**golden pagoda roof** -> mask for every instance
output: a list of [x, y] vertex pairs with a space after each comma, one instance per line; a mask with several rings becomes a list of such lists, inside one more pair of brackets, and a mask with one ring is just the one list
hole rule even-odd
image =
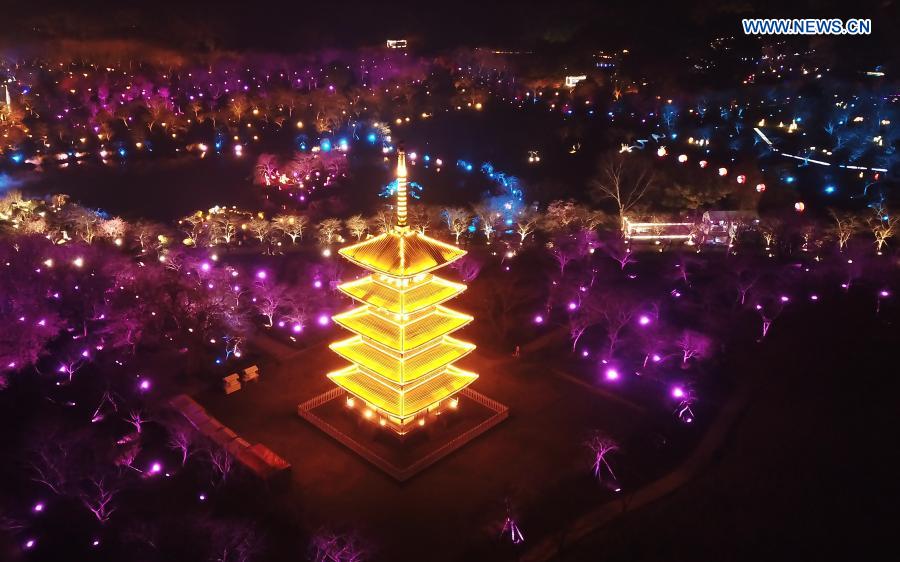
[[406, 320], [392, 320], [374, 311], [367, 305], [333, 316], [333, 320], [341, 326], [399, 352], [405, 352], [456, 330], [472, 321], [473, 317], [441, 306], [437, 306], [422, 314], [416, 314]]
[[396, 228], [388, 232], [359, 243], [339, 249], [339, 253], [352, 262], [367, 269], [395, 277], [405, 277], [418, 275], [444, 266], [463, 256], [466, 252], [453, 245], [442, 242], [424, 235], [414, 230]]
[[450, 366], [432, 377], [425, 377], [418, 383], [402, 390], [378, 380], [363, 371], [354, 364], [343, 369], [329, 373], [328, 378], [348, 392], [356, 396], [368, 404], [399, 418], [408, 418], [436, 403], [458, 392], [476, 380], [479, 375]]
[[430, 306], [439, 304], [460, 294], [467, 286], [437, 277], [431, 276], [424, 282], [402, 289], [378, 281], [375, 276], [370, 275], [361, 279], [345, 283], [338, 287], [341, 291], [355, 299], [390, 312], [399, 314], [412, 313]]
[[406, 384], [438, 370], [459, 359], [475, 349], [476, 345], [445, 336], [437, 339], [433, 345], [426, 345], [412, 354], [397, 355], [359, 336], [331, 344], [330, 348], [343, 357], [367, 370], [398, 384]]

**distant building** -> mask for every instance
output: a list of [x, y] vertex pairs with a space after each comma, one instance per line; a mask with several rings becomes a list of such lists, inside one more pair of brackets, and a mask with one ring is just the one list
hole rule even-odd
[[664, 222], [658, 221], [638, 222], [634, 222], [626, 217], [624, 220], [624, 236], [626, 240], [643, 241], [657, 243], [661, 241], [675, 241], [680, 240], [688, 243], [693, 239], [694, 222]]
[[565, 77], [565, 86], [571, 88], [575, 87], [579, 83], [587, 79], [587, 75], [571, 75]]
[[724, 244], [731, 246], [740, 233], [754, 227], [759, 221], [759, 215], [754, 211], [707, 211], [702, 216], [699, 230], [705, 243], [717, 245]]
[[392, 49], [406, 49], [408, 45], [407, 39], [387, 39], [386, 44], [387, 48]]

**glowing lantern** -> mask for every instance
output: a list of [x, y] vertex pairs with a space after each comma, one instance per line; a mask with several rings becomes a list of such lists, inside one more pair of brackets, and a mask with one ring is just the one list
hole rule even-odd
[[744, 184], [746, 181], [746, 176], [742, 174], [743, 175], [738, 175], [736, 178], [737, 183], [742, 184]]
[[805, 209], [805, 203], [801, 201], [795, 203], [794, 207], [797, 212], [803, 212]]
[[699, 165], [701, 168], [705, 168], [708, 164], [709, 163], [705, 160], [701, 160], [700, 162], [699, 160]]
[[683, 163], [687, 161], [688, 159], [687, 155], [683, 154], [682, 154], [678, 156], [678, 162]]
[[657, 150], [657, 156], [662, 157], [666, 156], [667, 155], [667, 151], [666, 147], [662, 146]]
[[760, 183], [756, 185], [756, 191], [759, 193], [761, 193], [765, 191], [766, 190], [766, 186], [764, 183]]
[[724, 176], [727, 175], [728, 171], [727, 168], [723, 167], [721, 167], [718, 169], [718, 173], [720, 176]]

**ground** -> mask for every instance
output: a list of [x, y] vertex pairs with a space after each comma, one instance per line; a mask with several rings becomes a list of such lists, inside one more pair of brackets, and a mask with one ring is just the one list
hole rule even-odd
[[[323, 375], [342, 361], [322, 344], [303, 351], [284, 354], [262, 365], [260, 382], [226, 397], [215, 389], [196, 397], [220, 420], [251, 441], [261, 441], [292, 463], [293, 491], [311, 526], [349, 526], [374, 539], [378, 560], [422, 560], [426, 548], [428, 560], [461, 560], [473, 544], [489, 550], [491, 559], [501, 559], [511, 553], [495, 550], [505, 509], [503, 500], [508, 496], [534, 528], [549, 528], [566, 520], [566, 512], [608, 499], [611, 492], [589, 480], [590, 458], [583, 444], [588, 428], [601, 428], [626, 438], [642, 424], [640, 405], [586, 391], [583, 386], [549, 373], [540, 353], [521, 359], [478, 352], [460, 364], [482, 375], [472, 388], [511, 407], [511, 418], [402, 485], [297, 416], [296, 404], [332, 387]], [[571, 496], [572, 502], [547, 502], [548, 495]]]
[[580, 544], [569, 546], [556, 560], [569, 562], [592, 561], [719, 560], [857, 560], [878, 558], [885, 555], [876, 545], [889, 544], [895, 534], [897, 484], [894, 474], [898, 420], [896, 401], [900, 385], [893, 366], [900, 337], [883, 318], [875, 317], [868, 301], [853, 298], [818, 308], [808, 307], [778, 320], [765, 346], [759, 346], [761, 368], [756, 372], [751, 401], [710, 465], [684, 487], [643, 509], [625, 514]]

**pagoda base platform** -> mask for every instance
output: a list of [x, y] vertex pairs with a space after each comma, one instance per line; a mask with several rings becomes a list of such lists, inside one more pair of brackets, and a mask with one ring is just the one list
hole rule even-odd
[[423, 427], [418, 427], [401, 438], [393, 431], [363, 418], [358, 410], [347, 408], [345, 402], [346, 392], [338, 387], [298, 405], [298, 414], [303, 418], [399, 482], [406, 481], [508, 418], [508, 407], [468, 388], [459, 392], [459, 409], [445, 412]]

